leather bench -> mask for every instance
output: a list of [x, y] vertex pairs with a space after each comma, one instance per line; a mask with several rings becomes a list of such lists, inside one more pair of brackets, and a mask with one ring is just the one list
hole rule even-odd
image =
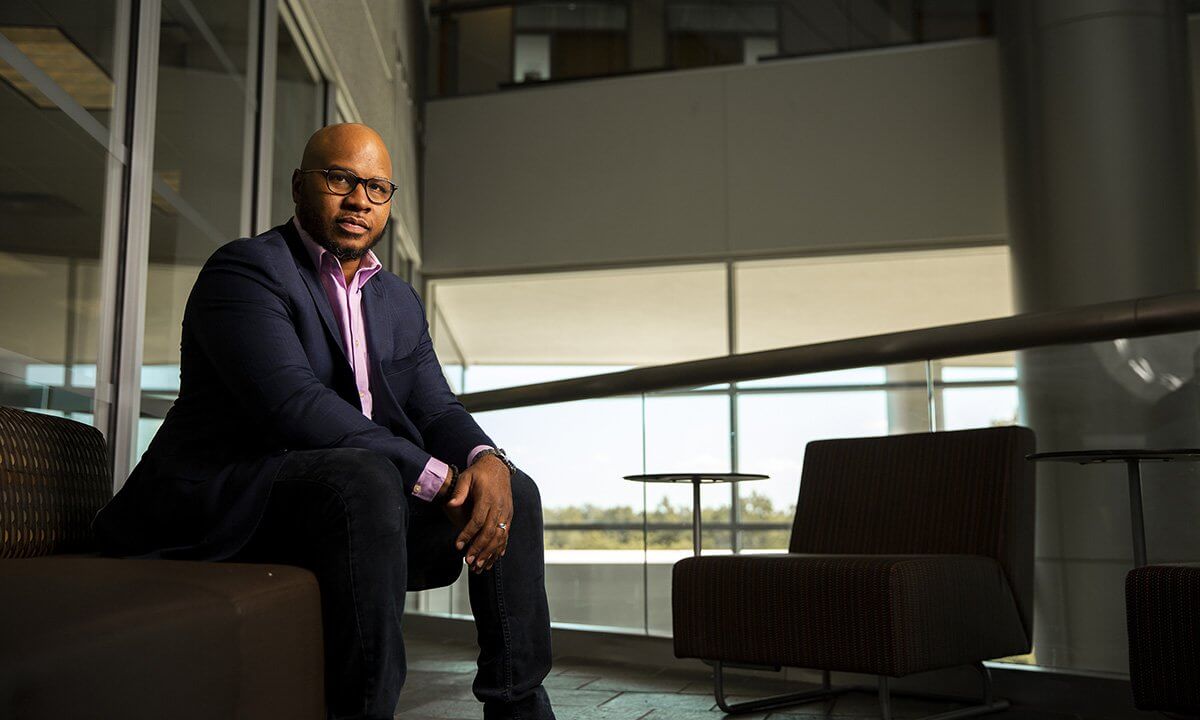
[[313, 574], [290, 566], [101, 558], [95, 554], [88, 523], [112, 493], [104, 439], [96, 428], [62, 418], [0, 406], [0, 718], [321, 718], [325, 717], [319, 589]]

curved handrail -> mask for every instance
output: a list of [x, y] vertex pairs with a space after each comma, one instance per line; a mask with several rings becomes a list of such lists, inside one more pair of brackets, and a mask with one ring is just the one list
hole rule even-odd
[[460, 401], [471, 412], [486, 411], [710, 385], [792, 375], [1027, 349], [1037, 347], [1093, 342], [1200, 329], [1200, 290], [1181, 293], [1118, 301], [905, 331], [632, 369], [624, 371], [460, 395]]

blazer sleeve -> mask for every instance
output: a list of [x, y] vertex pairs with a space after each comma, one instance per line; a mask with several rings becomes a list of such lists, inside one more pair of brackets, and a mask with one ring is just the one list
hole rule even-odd
[[415, 368], [416, 376], [413, 388], [404, 406], [404, 411], [417, 427], [425, 441], [425, 445], [438, 459], [465, 468], [470, 451], [480, 445], [496, 446], [462, 405], [447, 383], [439, 361], [433, 348], [424, 306], [415, 290], [410, 286], [420, 316], [421, 334], [413, 353], [416, 359]]
[[269, 261], [247, 241], [234, 241], [216, 252], [201, 271], [185, 308], [184, 333], [192, 338], [223, 381], [235, 395], [244, 411], [289, 447], [306, 449], [348, 447], [372, 450], [390, 458], [400, 470], [406, 489], [410, 492], [431, 456], [418, 446], [370, 420], [315, 376], [290, 317], [287, 293], [268, 271]]

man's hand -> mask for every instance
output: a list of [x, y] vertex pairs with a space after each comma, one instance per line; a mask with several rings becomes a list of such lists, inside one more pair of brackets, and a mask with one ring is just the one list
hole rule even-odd
[[465, 554], [466, 562], [472, 572], [479, 573], [490, 569], [505, 552], [508, 539], [508, 526], [511, 521], [513, 508], [510, 474], [507, 465], [492, 455], [485, 455], [460, 474], [454, 495], [445, 505], [446, 514], [462, 529], [456, 540], [456, 547]]

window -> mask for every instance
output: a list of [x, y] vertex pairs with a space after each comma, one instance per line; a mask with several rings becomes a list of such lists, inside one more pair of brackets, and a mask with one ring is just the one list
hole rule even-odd
[[514, 48], [513, 55], [513, 82], [598, 76], [622, 72], [628, 68], [628, 11], [624, 3], [589, 2], [516, 4], [513, 15]]
[[761, 57], [777, 54], [779, 46], [779, 8], [774, 2], [753, 3], [673, 2], [667, 8], [668, 61], [672, 68], [685, 68], [726, 64], [754, 62]]

